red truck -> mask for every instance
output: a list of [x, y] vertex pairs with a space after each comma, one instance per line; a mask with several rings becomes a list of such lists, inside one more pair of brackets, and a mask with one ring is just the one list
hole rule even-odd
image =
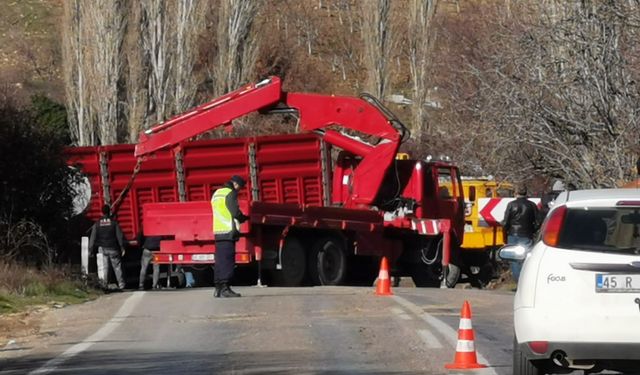
[[[233, 174], [241, 175], [249, 182], [239, 197], [241, 208], [251, 218], [242, 224], [236, 259], [237, 265], [257, 265], [260, 278], [264, 270], [273, 284], [289, 286], [304, 285], [339, 285], [350, 279], [368, 283], [374, 281], [380, 257], [390, 259], [393, 276], [411, 276], [417, 286], [454, 286], [460, 277], [460, 245], [464, 228], [464, 196], [458, 168], [450, 162], [417, 160], [398, 157], [398, 148], [409, 134], [403, 124], [373, 97], [365, 95], [359, 98], [283, 92], [279, 77], [271, 77], [258, 83], [250, 84], [142, 132], [138, 144], [68, 149], [69, 163], [82, 169], [88, 178], [92, 193], [86, 216], [95, 221], [102, 204], [111, 204], [129, 240], [142, 229], [145, 235], [166, 235], [153, 262], [175, 266], [209, 265], [215, 262], [210, 196]], [[293, 116], [304, 134], [191, 141], [195, 137], [220, 126], [232, 126], [232, 121], [253, 112]], [[368, 137], [366, 142], [355, 134]]]

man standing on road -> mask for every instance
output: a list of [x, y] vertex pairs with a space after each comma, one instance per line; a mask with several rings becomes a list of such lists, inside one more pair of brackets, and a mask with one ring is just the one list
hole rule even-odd
[[[504, 216], [503, 225], [503, 232], [507, 236], [506, 243], [510, 245], [520, 244], [528, 248], [533, 244], [533, 237], [538, 228], [538, 210], [536, 205], [527, 199], [527, 187], [521, 184], [516, 191], [516, 199], [508, 203]], [[512, 262], [511, 265], [512, 274], [516, 282], [518, 281], [520, 272], [522, 266], [522, 262]]]
[[[141, 267], [139, 279], [139, 290], [144, 290], [144, 284], [146, 277], [147, 269], [153, 258], [153, 252], [159, 250], [160, 246], [161, 236], [153, 236], [145, 237], [141, 232], [138, 236], [138, 243], [142, 243], [143, 250], [141, 260]], [[155, 263], [153, 263], [152, 289], [160, 289], [158, 284], [160, 265]]]
[[235, 261], [235, 245], [239, 237], [239, 223], [246, 221], [247, 217], [240, 211], [237, 197], [238, 191], [244, 187], [246, 183], [240, 176], [234, 175], [223, 187], [215, 191], [211, 199], [211, 203], [213, 212], [213, 227], [216, 251], [214, 273], [215, 288], [214, 297], [240, 297], [240, 293], [236, 293], [229, 287], [234, 273]]
[[108, 286], [109, 263], [114, 271], [118, 285], [118, 290], [121, 291], [126, 286], [123, 278], [121, 266], [121, 258], [125, 253], [124, 243], [125, 242], [123, 233], [117, 221], [112, 217], [109, 205], [103, 205], [102, 210], [103, 216], [93, 226], [90, 234], [89, 247], [92, 255], [95, 254], [96, 250], [108, 259], [106, 277], [104, 281], [105, 290]]

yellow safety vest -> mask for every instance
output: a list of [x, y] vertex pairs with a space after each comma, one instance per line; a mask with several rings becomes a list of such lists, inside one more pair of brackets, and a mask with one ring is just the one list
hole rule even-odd
[[232, 233], [233, 229], [233, 219], [231, 214], [226, 205], [226, 198], [233, 190], [227, 187], [223, 187], [215, 191], [211, 199], [211, 203], [213, 214], [213, 233], [219, 235]]

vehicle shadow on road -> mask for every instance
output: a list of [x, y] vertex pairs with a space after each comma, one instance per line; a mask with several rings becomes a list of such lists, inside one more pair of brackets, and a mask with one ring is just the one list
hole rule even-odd
[[[51, 373], [72, 375], [73, 374], [93, 375], [100, 374], [183, 374], [307, 374], [329, 375], [334, 374], [373, 374], [412, 375], [425, 374], [424, 370], [418, 371], [395, 371], [376, 361], [368, 363], [341, 363], [340, 359], [323, 358], [321, 354], [304, 351], [281, 351], [214, 353], [207, 352], [205, 347], [202, 352], [154, 352], [144, 351], [134, 352], [121, 350], [91, 351], [81, 353], [54, 368], [49, 367]], [[0, 374], [4, 375], [25, 374], [37, 369], [42, 369], [51, 358], [43, 356], [27, 356], [0, 362]]]

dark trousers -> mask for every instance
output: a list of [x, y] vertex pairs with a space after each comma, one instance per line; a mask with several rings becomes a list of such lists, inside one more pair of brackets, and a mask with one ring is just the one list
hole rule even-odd
[[[153, 258], [153, 252], [147, 249], [143, 249], [141, 260], [141, 267], [139, 279], [139, 287], [143, 287], [146, 277], [147, 269]], [[160, 265], [153, 262], [153, 276], [152, 287], [155, 288], [158, 286], [159, 275]]]
[[216, 241], [215, 245], [216, 247], [214, 273], [214, 283], [229, 283], [233, 277], [235, 264], [235, 241]]
[[[99, 250], [107, 260], [105, 263], [110, 265], [114, 272], [118, 285], [118, 289], [125, 289], [125, 284], [121, 264], [121, 253], [118, 249], [106, 248], [99, 248]], [[109, 273], [107, 268], [107, 280], [108, 280], [108, 275]], [[108, 286], [108, 281], [104, 280], [105, 281]]]

